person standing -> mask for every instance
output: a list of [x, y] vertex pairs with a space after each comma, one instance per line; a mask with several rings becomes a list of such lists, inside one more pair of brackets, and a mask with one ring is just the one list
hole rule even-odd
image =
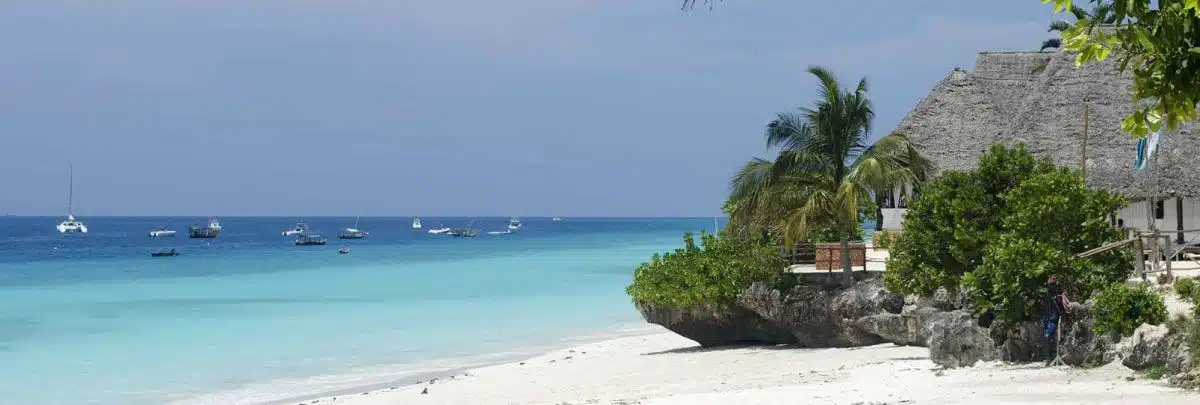
[[1057, 332], [1062, 316], [1066, 315], [1069, 302], [1062, 289], [1055, 277], [1051, 276], [1047, 281], [1046, 293], [1043, 297], [1042, 302], [1042, 321], [1044, 332], [1044, 349], [1046, 365], [1049, 366], [1057, 356]]

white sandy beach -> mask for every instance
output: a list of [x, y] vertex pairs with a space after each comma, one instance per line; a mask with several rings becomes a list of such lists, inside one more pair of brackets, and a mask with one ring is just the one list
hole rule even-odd
[[523, 361], [481, 368], [453, 377], [358, 394], [298, 402], [303, 404], [372, 405], [418, 404], [484, 405], [489, 404], [636, 404], [645, 405], [764, 404], [1120, 404], [1196, 404], [1200, 395], [1165, 387], [1163, 381], [1127, 380], [1137, 374], [1117, 363], [1091, 370], [986, 363], [972, 368], [941, 370], [928, 360], [928, 348], [883, 345], [851, 349], [741, 348], [700, 350], [695, 343], [665, 331], [646, 335], [620, 338], [556, 351]]

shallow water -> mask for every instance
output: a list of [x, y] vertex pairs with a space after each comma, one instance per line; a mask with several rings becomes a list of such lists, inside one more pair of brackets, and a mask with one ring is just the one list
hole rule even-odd
[[[157, 404], [217, 392], [234, 392], [243, 399], [270, 400], [297, 390], [296, 385], [335, 388], [382, 383], [410, 372], [466, 366], [532, 347], [550, 345], [572, 336], [598, 333], [641, 322], [624, 292], [634, 267], [653, 253], [679, 247], [681, 232], [712, 228], [712, 219], [524, 219], [525, 227], [515, 234], [458, 239], [411, 230], [409, 218], [362, 218], [360, 227], [372, 233], [367, 239], [341, 242], [332, 237], [327, 246], [298, 247], [280, 233], [295, 221], [276, 218], [222, 218], [225, 231], [216, 239], [148, 238], [146, 232], [166, 223], [183, 232], [187, 224], [204, 222], [204, 218], [82, 218], [92, 231], [85, 235], [61, 235], [52, 230], [57, 218], [0, 218], [0, 365], [0, 388], [6, 404]], [[352, 226], [353, 218], [321, 218], [308, 221], [314, 230], [333, 237], [338, 227]], [[175, 247], [184, 255], [172, 258], [149, 258], [150, 250]], [[424, 224], [465, 225], [466, 218], [429, 218]], [[483, 231], [503, 228], [504, 218], [482, 221]], [[349, 255], [336, 254], [341, 246], [352, 247]]]

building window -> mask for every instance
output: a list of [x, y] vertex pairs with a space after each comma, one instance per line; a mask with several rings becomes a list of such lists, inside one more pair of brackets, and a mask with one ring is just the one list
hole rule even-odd
[[1154, 215], [1155, 219], [1164, 219], [1164, 200], [1157, 200], [1154, 204]]

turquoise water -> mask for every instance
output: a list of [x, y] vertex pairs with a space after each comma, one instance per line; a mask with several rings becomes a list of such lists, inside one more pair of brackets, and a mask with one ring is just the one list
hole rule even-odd
[[[152, 228], [169, 223], [179, 230], [203, 218], [81, 218], [92, 231], [86, 235], [60, 235], [52, 229], [59, 219], [0, 217], [0, 365], [0, 402], [25, 405], [207, 403], [260, 403], [305, 394], [387, 383], [415, 373], [465, 367], [524, 353], [578, 336], [599, 336], [643, 323], [624, 293], [634, 267], [655, 252], [678, 248], [682, 232], [713, 228], [712, 219], [524, 219], [525, 228], [513, 234], [458, 239], [411, 230], [408, 218], [362, 218], [360, 227], [372, 233], [366, 240], [342, 242], [332, 238], [328, 246], [298, 247], [280, 233], [296, 220], [277, 218], [222, 218], [225, 231], [215, 240], [145, 237]], [[313, 229], [332, 237], [338, 228], [353, 225], [353, 218], [310, 219]], [[149, 258], [150, 250], [174, 247], [184, 254], [173, 258]], [[425, 224], [464, 225], [466, 218], [428, 219]], [[482, 220], [483, 231], [502, 229], [504, 218]], [[352, 247], [351, 255], [336, 254], [341, 246]]]

